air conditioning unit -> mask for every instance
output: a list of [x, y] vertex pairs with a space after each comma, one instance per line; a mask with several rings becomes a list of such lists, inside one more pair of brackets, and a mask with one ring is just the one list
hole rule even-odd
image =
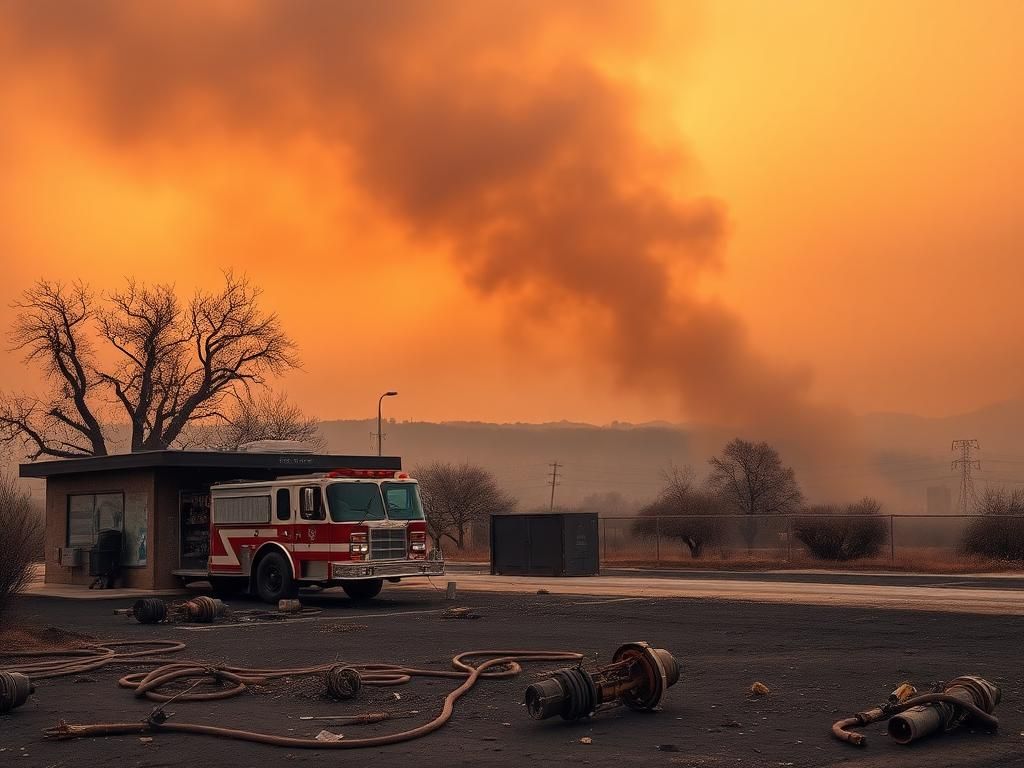
[[83, 549], [80, 547], [60, 547], [58, 550], [58, 561], [60, 566], [65, 567], [80, 567], [83, 562]]

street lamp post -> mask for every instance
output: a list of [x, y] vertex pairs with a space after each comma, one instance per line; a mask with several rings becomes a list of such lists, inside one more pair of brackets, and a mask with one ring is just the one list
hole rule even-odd
[[378, 456], [382, 456], [382, 443], [383, 439], [382, 426], [382, 402], [385, 397], [390, 397], [395, 396], [399, 393], [396, 391], [388, 391], [381, 395], [378, 401], [378, 408], [377, 425], [378, 429], [377, 433], [378, 441]]

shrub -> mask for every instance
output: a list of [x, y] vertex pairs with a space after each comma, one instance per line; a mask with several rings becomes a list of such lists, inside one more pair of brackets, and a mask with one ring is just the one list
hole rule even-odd
[[817, 560], [846, 561], [877, 555], [888, 539], [889, 532], [887, 522], [880, 512], [880, 505], [874, 499], [866, 498], [860, 502], [842, 507], [823, 505], [808, 508], [808, 514], [796, 517], [793, 523], [793, 533], [796, 539], [803, 543]]
[[43, 527], [41, 515], [32, 507], [30, 496], [21, 489], [14, 478], [6, 474], [0, 474], [0, 573], [0, 626], [2, 626], [13, 597], [27, 585], [31, 579], [33, 566], [38, 559], [43, 546]]
[[985, 490], [980, 503], [980, 510], [984, 516], [971, 522], [966, 529], [962, 541], [962, 547], [966, 553], [1002, 560], [1024, 561], [1024, 490], [1018, 489], [1011, 491], [990, 488]]

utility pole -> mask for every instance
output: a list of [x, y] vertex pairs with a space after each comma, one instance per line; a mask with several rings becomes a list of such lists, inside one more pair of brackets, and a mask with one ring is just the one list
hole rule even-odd
[[979, 440], [974, 439], [961, 439], [952, 441], [951, 450], [960, 452], [960, 458], [953, 460], [951, 466], [954, 471], [959, 470], [961, 474], [961, 480], [959, 502], [959, 509], [961, 514], [969, 514], [975, 510], [978, 502], [973, 482], [972, 470], [981, 470], [980, 460], [973, 459], [971, 454], [972, 450], [980, 450]]
[[397, 391], [387, 391], [380, 396], [378, 402], [377, 427], [377, 455], [382, 456], [382, 447], [384, 436], [382, 429], [382, 402], [385, 397], [391, 397], [399, 395]]
[[558, 469], [563, 466], [556, 461], [549, 465], [552, 469], [551, 475], [551, 490], [550, 511], [553, 513], [555, 492], [555, 488], [558, 484]]

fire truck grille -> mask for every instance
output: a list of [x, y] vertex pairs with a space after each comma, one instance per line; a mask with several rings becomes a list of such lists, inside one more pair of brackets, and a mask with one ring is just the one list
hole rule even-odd
[[370, 529], [370, 542], [369, 560], [382, 560], [405, 559], [407, 555], [406, 533], [405, 529]]

